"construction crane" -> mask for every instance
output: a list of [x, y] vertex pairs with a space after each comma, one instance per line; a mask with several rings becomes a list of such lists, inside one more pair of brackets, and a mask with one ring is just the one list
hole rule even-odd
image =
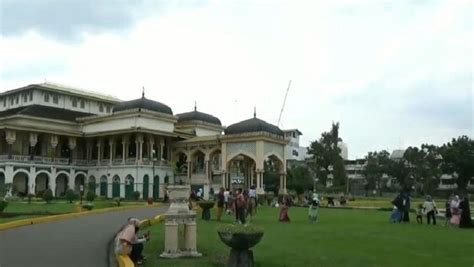
[[283, 103], [281, 109], [277, 124], [278, 128], [280, 125], [280, 123], [282, 115], [286, 102], [287, 97], [291, 84], [292, 81], [290, 79], [287, 90], [286, 91]]

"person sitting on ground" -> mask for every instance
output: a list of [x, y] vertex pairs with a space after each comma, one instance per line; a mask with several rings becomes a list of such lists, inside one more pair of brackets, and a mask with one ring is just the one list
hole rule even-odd
[[150, 235], [148, 232], [145, 236], [141, 238], [138, 237], [138, 234], [140, 222], [137, 218], [128, 218], [128, 224], [121, 228], [115, 239], [115, 255], [128, 255], [133, 262], [138, 265], [143, 264], [143, 261], [147, 259], [142, 255], [143, 247], [143, 243], [144, 243], [150, 240]]
[[423, 210], [423, 206], [424, 205], [420, 204], [419, 203], [418, 208], [416, 211], [416, 220], [418, 224], [422, 224]]
[[339, 199], [340, 206], [345, 206], [346, 204], [346, 200], [344, 196], [340, 196], [340, 201]]

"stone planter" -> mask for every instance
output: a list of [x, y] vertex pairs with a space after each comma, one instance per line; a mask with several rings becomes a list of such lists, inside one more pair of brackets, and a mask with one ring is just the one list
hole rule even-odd
[[240, 226], [238, 225], [233, 227], [228, 227], [228, 229], [224, 229], [222, 228], [218, 230], [218, 234], [222, 242], [231, 248], [229, 259], [226, 267], [253, 267], [254, 265], [253, 251], [249, 250], [254, 246], [259, 243], [264, 234], [263, 229], [255, 228], [251, 226]]
[[215, 203], [211, 201], [202, 201], [198, 202], [198, 204], [201, 208], [202, 210], [202, 219], [208, 221], [211, 219], [211, 214], [210, 209], [212, 209], [214, 207]]

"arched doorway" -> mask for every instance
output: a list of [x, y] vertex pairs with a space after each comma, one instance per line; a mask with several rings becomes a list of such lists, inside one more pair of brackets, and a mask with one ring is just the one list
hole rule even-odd
[[263, 182], [262, 180], [264, 190], [266, 191], [270, 191], [276, 193], [274, 194], [278, 194], [280, 190], [282, 185], [281, 186], [280, 176], [284, 169], [283, 165], [281, 161], [277, 156], [271, 155], [264, 161], [264, 165]]
[[39, 194], [41, 196], [44, 192], [45, 190], [49, 188], [49, 175], [45, 173], [40, 173], [36, 176], [35, 183], [35, 193], [38, 197]]
[[89, 191], [91, 191], [95, 193], [96, 189], [96, 178], [94, 176], [90, 176], [88, 182], [87, 186]]
[[107, 183], [107, 178], [104, 174], [102, 177], [101, 175], [100, 182], [100, 196], [107, 197], [108, 184]]
[[143, 199], [147, 199], [148, 198], [149, 186], [149, 176], [147, 175], [146, 174], [143, 178]]
[[57, 197], [61, 197], [65, 196], [66, 191], [68, 188], [68, 177], [66, 174], [62, 173], [63, 174], [59, 174], [56, 179], [56, 183], [55, 196]]
[[248, 156], [243, 154], [239, 154], [230, 160], [227, 165], [227, 169], [229, 174], [228, 181], [226, 181], [226, 185], [234, 190], [239, 188], [244, 189], [248, 188], [253, 185], [256, 177], [255, 172], [255, 162], [252, 158]]
[[157, 175], [155, 175], [153, 179], [153, 196], [154, 200], [157, 200], [159, 197], [159, 176]]
[[129, 199], [127, 200], [133, 199], [134, 185], [134, 179], [131, 175], [127, 175], [125, 179], [125, 199]]
[[192, 156], [192, 173], [195, 174], [204, 174], [205, 172], [205, 155], [202, 151], [198, 150]]
[[76, 194], [82, 195], [84, 194], [85, 184], [85, 179], [86, 179], [84, 175], [82, 174], [78, 174], [75, 179], [74, 190]]
[[112, 197], [115, 198], [120, 198], [120, 179], [117, 175], [113, 177], [112, 186]]
[[19, 172], [14, 175], [13, 180], [14, 191], [16, 191], [19, 197], [20, 196], [26, 196], [28, 193], [28, 174], [24, 172]]

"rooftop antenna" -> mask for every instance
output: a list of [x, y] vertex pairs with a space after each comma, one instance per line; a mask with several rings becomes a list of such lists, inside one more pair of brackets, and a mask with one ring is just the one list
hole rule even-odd
[[194, 107], [194, 111], [197, 111], [197, 103], [198, 102], [194, 101], [195, 102], [194, 105], [195, 103]]
[[278, 128], [280, 125], [280, 123], [282, 115], [286, 102], [287, 97], [291, 84], [292, 81], [290, 80], [286, 91], [284, 99], [280, 113], [277, 124]]
[[256, 106], [254, 106], [254, 118], [256, 118]]
[[146, 87], [142, 86], [142, 98], [145, 98], [145, 88]]

